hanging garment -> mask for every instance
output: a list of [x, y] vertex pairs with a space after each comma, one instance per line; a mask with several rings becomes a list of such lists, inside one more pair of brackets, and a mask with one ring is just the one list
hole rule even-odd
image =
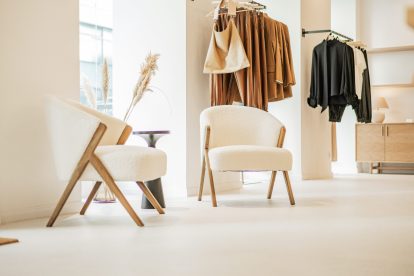
[[315, 47], [313, 51], [312, 62], [311, 82], [310, 95], [307, 101], [310, 107], [316, 108], [318, 105], [322, 107], [322, 113], [329, 105], [329, 120], [332, 122], [340, 122], [345, 109], [347, 105], [352, 105], [354, 109], [359, 105], [358, 98], [355, 92], [355, 73], [354, 56], [352, 48], [336, 39], [332, 40], [325, 40]]
[[318, 105], [322, 107], [322, 112], [328, 107], [329, 103], [330, 89], [329, 85], [328, 70], [328, 57], [327, 42], [325, 40], [313, 48], [312, 59], [311, 78], [310, 95], [307, 100], [308, 105], [313, 108], [316, 108]]
[[283, 76], [283, 82], [284, 88], [289, 88], [288, 90], [284, 90], [285, 92], [284, 98], [285, 97], [291, 97], [292, 95], [291, 86], [295, 85], [296, 83], [293, 66], [293, 62], [291, 50], [290, 41], [289, 31], [287, 25], [284, 24], [280, 22], [278, 22], [279, 25], [281, 30], [280, 35], [282, 35], [283, 39], [282, 40], [282, 47], [281, 47], [283, 51], [282, 54]]
[[363, 79], [363, 74], [367, 66], [364, 55], [361, 50], [356, 47], [351, 46], [353, 50], [354, 55], [355, 75], [355, 86], [357, 98], [361, 100], [362, 93]]
[[[255, 12], [239, 12], [234, 20], [251, 66], [230, 74], [215, 74], [211, 75], [210, 85], [211, 93], [211, 105], [224, 105], [233, 104], [233, 102], [241, 102], [245, 105], [262, 109], [267, 110], [267, 88], [266, 84], [267, 80], [263, 73], [266, 69], [266, 62], [264, 48], [264, 33], [258, 31], [264, 27], [262, 15]], [[228, 25], [230, 20], [226, 14], [220, 14], [216, 24], [218, 25], [219, 29], [225, 29]]]
[[[239, 12], [234, 20], [251, 66], [230, 74], [215, 74], [211, 75], [210, 85], [211, 93], [211, 105], [231, 104], [234, 102], [241, 102], [246, 106], [256, 107], [260, 109], [267, 110], [269, 101], [283, 100], [292, 96], [291, 86], [295, 84], [295, 81], [288, 29], [286, 25], [271, 19], [266, 15], [262, 13], [254, 11], [247, 11], [243, 12]], [[218, 28], [223, 30], [229, 25], [229, 20], [227, 15], [221, 13], [217, 21]]]
[[368, 61], [367, 52], [364, 50], [359, 49], [363, 54], [367, 66], [363, 73], [363, 81], [361, 97], [358, 107], [358, 112], [357, 116], [358, 118], [358, 122], [367, 123], [371, 123], [372, 119], [372, 114], [371, 93], [371, 88], [369, 70], [368, 65]]
[[264, 17], [265, 21], [266, 47], [267, 75], [268, 97], [269, 102], [282, 100], [286, 98], [292, 97], [292, 91], [291, 86], [296, 84], [294, 73], [288, 28], [285, 24], [272, 19], [266, 15]]
[[222, 31], [217, 31], [214, 29], [218, 26], [215, 25], [213, 30], [209, 47], [204, 67], [204, 73], [219, 74], [235, 72], [250, 66], [242, 41], [233, 20], [230, 21], [226, 28]]

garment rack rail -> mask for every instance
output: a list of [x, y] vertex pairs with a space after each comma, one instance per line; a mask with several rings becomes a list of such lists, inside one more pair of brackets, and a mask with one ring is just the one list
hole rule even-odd
[[261, 7], [258, 9], [262, 10], [266, 10], [267, 6], [266, 8], [266, 5], [264, 5], [258, 2], [254, 1], [250, 1], [251, 4], [255, 4]]
[[[266, 8], [266, 5], [264, 5], [258, 2], [254, 1], [249, 1], [249, 3], [258, 5], [259, 6], [261, 7], [257, 9], [261, 10], [266, 10], [267, 6]], [[196, 0], [190, 0], [193, 2]]]
[[335, 35], [339, 36], [346, 39], [350, 41], [354, 41], [354, 39], [342, 34], [330, 29], [318, 30], [307, 31], [306, 29], [302, 28], [302, 37], [304, 37], [308, 34], [321, 33], [331, 33]]

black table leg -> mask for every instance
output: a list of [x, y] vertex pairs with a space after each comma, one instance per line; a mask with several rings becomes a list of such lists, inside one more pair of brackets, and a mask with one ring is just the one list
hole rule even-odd
[[[155, 130], [153, 131], [134, 131], [133, 134], [138, 135], [145, 139], [149, 147], [155, 148], [158, 140], [165, 135], [171, 132], [167, 130]], [[162, 208], [166, 208], [165, 204], [162, 186], [161, 178], [145, 182], [145, 184], [154, 196], [161, 206]], [[144, 209], [155, 209], [143, 194], [141, 208]]]
[[[162, 178], [157, 179], [145, 182], [145, 184], [160, 204], [162, 208], [165, 208], [165, 204], [162, 186], [161, 179]], [[141, 208], [144, 209], [155, 209], [152, 205], [147, 199], [143, 193], [142, 197], [142, 201]]]

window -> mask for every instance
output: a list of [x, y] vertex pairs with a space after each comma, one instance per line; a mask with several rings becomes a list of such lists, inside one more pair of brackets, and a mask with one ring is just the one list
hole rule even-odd
[[[81, 91], [80, 98], [81, 102], [87, 105], [89, 104], [84, 92], [82, 92], [82, 86], [86, 77], [96, 97], [97, 109], [106, 113], [112, 114], [112, 0], [80, 0], [80, 62], [81, 84]], [[110, 87], [106, 107], [102, 95], [102, 69], [105, 58], [108, 62], [110, 81]]]

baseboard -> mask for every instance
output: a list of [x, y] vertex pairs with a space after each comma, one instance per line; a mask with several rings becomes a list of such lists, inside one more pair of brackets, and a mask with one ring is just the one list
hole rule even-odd
[[307, 174], [308, 173], [302, 173], [302, 180], [325, 180], [334, 178], [332, 173], [324, 174], [311, 173]]
[[[38, 205], [40, 206], [30, 207], [26, 209], [12, 210], [8, 212], [3, 212], [1, 215], [0, 224], [10, 223], [25, 220], [41, 218], [49, 217], [52, 213], [56, 206], [57, 205]], [[74, 201], [72, 202], [67, 202], [62, 210], [61, 214], [73, 214], [79, 212], [82, 207], [82, 201]]]
[[[382, 169], [382, 174], [398, 174], [413, 175], [414, 173], [414, 163], [381, 163]], [[371, 169], [370, 168], [371, 163], [367, 162], [358, 162], [357, 165], [357, 169], [358, 173], [370, 173]], [[408, 168], [403, 170], [401, 169], [399, 170], [387, 169], [387, 167], [401, 167]], [[374, 173], [377, 174], [377, 169], [374, 169]], [[376, 165], [377, 163], [378, 162], [374, 163]]]

